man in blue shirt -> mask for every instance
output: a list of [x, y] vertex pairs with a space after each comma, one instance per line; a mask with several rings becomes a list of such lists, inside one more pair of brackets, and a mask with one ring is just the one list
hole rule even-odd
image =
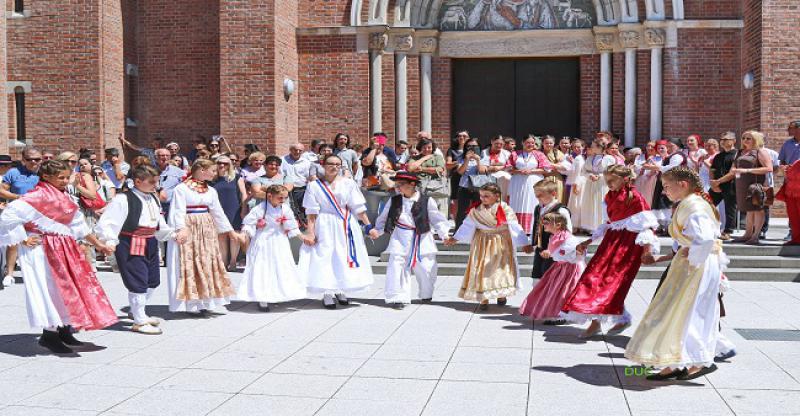
[[117, 148], [108, 148], [104, 150], [106, 159], [101, 165], [101, 167], [104, 171], [117, 190], [121, 190], [131, 166], [123, 160], [124, 159]]
[[[11, 201], [17, 199], [35, 187], [39, 181], [39, 176], [38, 172], [42, 162], [42, 155], [40, 151], [32, 147], [25, 147], [22, 152], [22, 165], [17, 168], [12, 168], [3, 175], [0, 187], [0, 199]], [[17, 256], [17, 250], [16, 246], [9, 246], [6, 250], [6, 258], [7, 260], [5, 277], [3, 278], [1, 287], [13, 285], [15, 281], [13, 277], [14, 268]]]
[[[787, 168], [800, 159], [800, 119], [789, 123], [787, 131], [792, 137], [783, 144], [780, 150], [778, 158], [781, 166], [781, 170], [785, 173]], [[791, 230], [785, 238], [785, 241], [791, 241], [792, 239]], [[791, 223], [790, 225], [790, 231], [791, 229]]]

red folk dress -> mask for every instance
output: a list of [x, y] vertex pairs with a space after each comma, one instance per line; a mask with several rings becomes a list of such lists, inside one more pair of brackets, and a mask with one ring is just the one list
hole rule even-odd
[[581, 323], [596, 319], [603, 324], [614, 324], [630, 322], [630, 316], [624, 309], [624, 302], [633, 281], [641, 266], [641, 258], [646, 244], [651, 245], [651, 251], [657, 253], [660, 248], [658, 240], [652, 230], [658, 227], [658, 222], [644, 198], [634, 187], [627, 185], [617, 191], [609, 191], [606, 195], [605, 200], [609, 221], [598, 228], [592, 236], [592, 241], [602, 238], [602, 242], [588, 264], [575, 289], [562, 308], [562, 317], [572, 322]]

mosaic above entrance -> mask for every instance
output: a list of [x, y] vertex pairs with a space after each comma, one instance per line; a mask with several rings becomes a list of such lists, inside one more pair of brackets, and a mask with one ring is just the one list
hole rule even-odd
[[546, 29], [591, 28], [596, 21], [593, 0], [445, 0], [441, 7], [439, 15], [439, 30], [444, 31], [500, 31]]

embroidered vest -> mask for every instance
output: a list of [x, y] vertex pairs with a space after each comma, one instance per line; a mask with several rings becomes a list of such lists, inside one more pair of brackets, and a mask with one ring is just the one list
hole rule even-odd
[[[411, 212], [416, 230], [417, 234], [421, 235], [426, 233], [431, 230], [427, 207], [429, 197], [421, 193], [418, 200], [412, 205]], [[402, 212], [402, 195], [395, 195], [391, 200], [386, 224], [384, 230], [388, 235], [392, 233]]]

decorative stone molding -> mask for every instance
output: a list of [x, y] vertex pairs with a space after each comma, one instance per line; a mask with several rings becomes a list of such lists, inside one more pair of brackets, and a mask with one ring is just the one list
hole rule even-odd
[[649, 28], [645, 30], [645, 39], [648, 46], [653, 47], [662, 47], [665, 45], [666, 37], [664, 30], [660, 29]]
[[382, 51], [386, 48], [388, 41], [388, 37], [385, 33], [381, 32], [370, 33], [369, 42], [369, 49], [374, 50]]
[[413, 46], [413, 36], [410, 34], [406, 34], [402, 35], [394, 37], [394, 50], [400, 52], [407, 52], [411, 50]]
[[427, 37], [419, 39], [418, 49], [420, 53], [435, 53], [437, 46], [437, 39], [433, 37]]
[[595, 42], [596, 46], [599, 51], [609, 51], [613, 50], [614, 44], [614, 35], [611, 33], [597, 33], [595, 36]]
[[638, 31], [620, 31], [619, 36], [620, 42], [624, 48], [638, 48], [640, 41], [640, 35]]

